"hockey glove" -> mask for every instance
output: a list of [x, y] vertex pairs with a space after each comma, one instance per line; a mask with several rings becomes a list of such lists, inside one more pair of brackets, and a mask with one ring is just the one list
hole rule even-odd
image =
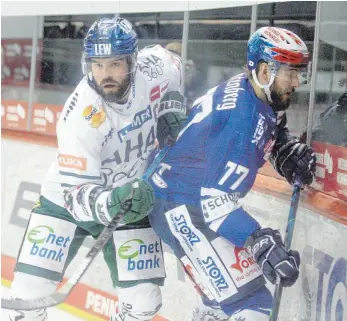
[[273, 284], [277, 283], [275, 278], [279, 277], [285, 287], [293, 285], [298, 278], [299, 274], [300, 257], [298, 252], [291, 250], [287, 252], [284, 247], [279, 231], [268, 228], [260, 229], [254, 232], [247, 240], [245, 245], [252, 254], [257, 263], [262, 267], [262, 271], [267, 280]]
[[158, 139], [160, 150], [167, 144], [171, 145], [175, 142], [177, 138], [179, 133], [184, 126], [187, 118], [185, 114], [185, 108], [183, 105], [183, 96], [177, 91], [174, 92], [167, 92], [161, 100], [159, 110], [163, 111], [167, 109], [167, 107], [175, 106], [175, 110], [180, 109], [183, 111], [181, 112], [170, 112], [163, 114], [158, 118], [157, 129], [157, 141]]
[[271, 159], [270, 159], [273, 165], [277, 171], [281, 176], [285, 177], [288, 182], [292, 185], [294, 183], [296, 176], [300, 177], [301, 181], [304, 185], [309, 185], [312, 183], [315, 171], [316, 165], [316, 157], [311, 147], [305, 144], [300, 143], [298, 140], [291, 140], [278, 148], [272, 151]]
[[144, 181], [139, 179], [135, 179], [132, 183], [128, 183], [120, 187], [114, 188], [109, 195], [107, 202], [107, 206], [109, 214], [112, 218], [118, 214], [123, 208], [124, 202], [131, 201], [131, 208], [125, 215], [123, 220], [125, 224], [133, 223], [141, 220], [149, 214], [152, 209], [154, 205], [154, 193], [152, 187], [148, 183]]

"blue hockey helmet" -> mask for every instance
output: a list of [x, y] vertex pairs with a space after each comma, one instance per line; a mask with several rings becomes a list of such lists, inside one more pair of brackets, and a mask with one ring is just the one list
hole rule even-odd
[[87, 34], [84, 40], [84, 54], [85, 58], [97, 58], [119, 56], [125, 56], [132, 55], [138, 51], [138, 43], [137, 36], [131, 24], [128, 20], [121, 18], [101, 18], [92, 25]]
[[[311, 69], [310, 54], [304, 42], [294, 33], [286, 29], [277, 27], [262, 27], [255, 32], [248, 41], [247, 50], [247, 68], [251, 73], [253, 79], [258, 86], [263, 88], [271, 103], [270, 92], [269, 88], [272, 84], [279, 68], [282, 66], [286, 66], [294, 68], [300, 71], [298, 74], [300, 83], [307, 83], [310, 81]], [[257, 67], [260, 62], [266, 62], [270, 68], [271, 76], [269, 83], [266, 85], [261, 85], [257, 79], [256, 70]]]
[[87, 75], [90, 82], [93, 83], [91, 68], [91, 58], [117, 58], [121, 59], [126, 58], [128, 63], [130, 76], [129, 88], [134, 77], [136, 70], [136, 62], [138, 51], [138, 42], [137, 35], [132, 25], [127, 19], [117, 17], [119, 18], [101, 18], [94, 23], [90, 28], [84, 40], [83, 46], [82, 65], [83, 74]]

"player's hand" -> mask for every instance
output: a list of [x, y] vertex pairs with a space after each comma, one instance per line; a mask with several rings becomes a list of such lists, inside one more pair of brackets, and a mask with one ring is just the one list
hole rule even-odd
[[279, 231], [268, 228], [260, 229], [254, 232], [246, 241], [246, 246], [253, 255], [255, 260], [262, 268], [264, 276], [274, 285], [278, 276], [281, 279], [283, 286], [292, 286], [298, 278], [299, 274], [300, 256], [298, 252], [291, 250], [287, 252], [284, 248], [284, 245]]
[[[169, 112], [159, 116], [157, 126], [157, 141], [158, 139], [160, 150], [167, 144], [172, 145], [176, 140], [180, 131], [184, 127], [187, 116], [182, 112]], [[172, 92], [167, 92], [163, 97], [160, 103], [162, 105], [166, 103], [179, 105], [183, 106], [183, 96], [177, 91]]]
[[121, 212], [124, 208], [125, 203], [131, 203], [131, 208], [126, 213], [123, 220], [125, 224], [133, 223], [141, 220], [149, 214], [153, 207], [155, 198], [153, 190], [150, 184], [140, 179], [135, 179], [132, 183], [128, 183], [120, 187], [114, 188], [108, 197], [107, 204], [108, 212], [112, 218]]
[[293, 140], [288, 142], [279, 148], [273, 155], [274, 165], [277, 171], [281, 176], [285, 177], [288, 182], [292, 185], [297, 177], [300, 177], [301, 182], [305, 185], [309, 185], [312, 183], [315, 171], [316, 165], [316, 158], [315, 154], [310, 146], [301, 143], [297, 140]]

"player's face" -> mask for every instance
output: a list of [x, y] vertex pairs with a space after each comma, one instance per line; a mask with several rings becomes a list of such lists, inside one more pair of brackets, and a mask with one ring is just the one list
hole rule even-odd
[[119, 100], [124, 94], [128, 87], [130, 79], [129, 67], [126, 58], [121, 59], [107, 58], [93, 58], [91, 61], [91, 67], [93, 78], [99, 92], [103, 97], [105, 99], [112, 102]]
[[300, 85], [300, 69], [295, 69], [297, 68], [282, 66], [284, 67], [280, 67], [276, 75], [271, 93], [271, 97], [274, 105], [275, 105], [277, 110], [284, 110], [289, 107], [291, 95], [295, 92], [295, 88], [298, 88]]

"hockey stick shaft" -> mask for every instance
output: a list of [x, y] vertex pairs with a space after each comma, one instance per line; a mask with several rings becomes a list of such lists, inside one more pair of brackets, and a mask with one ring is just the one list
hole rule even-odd
[[170, 146], [166, 145], [156, 156], [147, 170], [144, 174], [142, 178], [144, 180], [148, 181], [154, 173], [160, 163], [163, 161], [167, 154], [169, 150]]
[[[300, 196], [300, 192], [302, 184], [301, 184], [300, 180], [296, 180], [294, 184], [294, 188], [293, 193], [291, 199], [290, 209], [287, 223], [284, 241], [285, 250], [287, 251], [290, 249], [292, 241], [297, 212]], [[276, 285], [273, 297], [273, 301], [272, 310], [270, 316], [270, 321], [277, 321], [278, 317], [283, 288], [283, 284], [280, 280]]]
[[[58, 291], [49, 296], [27, 300], [9, 299], [1, 298], [1, 307], [5, 309], [18, 310], [22, 310], [26, 311], [46, 308], [63, 303], [76, 285], [85, 273], [90, 265], [91, 264], [107, 242], [111, 237], [114, 231], [118, 228], [121, 221], [126, 213], [131, 207], [131, 200], [124, 203], [124, 208], [111, 221], [108, 226], [106, 226], [98, 237], [91, 249], [89, 250], [82, 263], [78, 267], [77, 269], [67, 281]], [[144, 180], [148, 180], [153, 174], [160, 163], [167, 153], [169, 148], [166, 147], [161, 150], [148, 168], [143, 177]]]

